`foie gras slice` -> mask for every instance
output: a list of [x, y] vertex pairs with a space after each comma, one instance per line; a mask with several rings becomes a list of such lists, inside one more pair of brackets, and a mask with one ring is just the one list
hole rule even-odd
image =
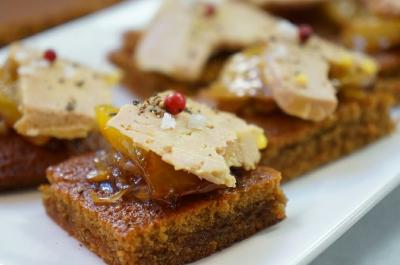
[[[261, 158], [259, 149], [265, 148], [266, 140], [262, 129], [254, 125], [250, 125], [232, 114], [215, 110], [189, 99], [186, 102], [186, 109], [177, 115], [170, 115], [163, 106], [164, 99], [172, 92], [167, 91], [151, 98], [142, 103], [124, 105], [115, 116], [108, 121], [107, 126], [116, 130], [135, 146], [143, 150], [155, 153], [165, 162], [171, 165], [177, 170], [183, 170], [215, 184], [234, 187], [236, 182], [235, 177], [231, 174], [230, 167], [238, 167], [247, 170], [254, 169]], [[125, 150], [119, 150], [130, 156], [129, 152]]]
[[47, 61], [43, 56], [43, 52], [23, 47], [19, 45], [12, 45], [10, 49], [9, 57], [4, 67], [4, 71], [8, 71], [8, 76], [15, 76], [3, 82], [3, 89], [13, 92], [15, 103], [19, 113], [13, 125], [15, 130], [21, 135], [31, 137], [52, 137], [60, 139], [71, 139], [84, 137], [95, 128], [95, 106], [102, 104], [111, 104], [111, 87], [117, 80], [116, 76], [95, 71], [87, 67], [74, 62], [58, 58], [51, 62]]

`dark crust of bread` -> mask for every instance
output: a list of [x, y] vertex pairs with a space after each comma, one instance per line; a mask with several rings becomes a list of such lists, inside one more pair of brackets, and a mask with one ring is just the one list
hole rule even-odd
[[120, 1], [121, 0], [61, 0], [57, 1], [51, 0], [38, 0], [34, 1], [20, 0], [0, 0], [0, 47], [11, 42], [70, 20], [101, 9], [107, 7]]
[[46, 182], [45, 172], [48, 166], [59, 163], [74, 154], [80, 154], [99, 149], [103, 144], [101, 139], [97, 136], [91, 136], [90, 139], [73, 141], [52, 141], [44, 146], [38, 146], [31, 143], [23, 137], [16, 134], [10, 130], [7, 134], [0, 136], [0, 191], [5, 190], [34, 187]]
[[342, 100], [336, 113], [331, 117], [321, 122], [315, 123], [304, 121], [281, 113], [277, 113], [266, 116], [255, 115], [251, 114], [242, 116], [248, 121], [256, 124], [264, 129], [269, 141], [269, 146], [265, 150], [263, 154], [261, 164], [273, 167], [282, 172], [284, 182], [290, 180], [329, 162], [333, 161], [367, 145], [392, 132], [394, 128], [394, 124], [390, 116], [389, 111], [392, 104], [392, 98], [385, 95], [373, 94], [360, 99]]
[[[392, 95], [394, 98], [396, 106], [400, 105], [400, 78], [398, 77], [391, 77], [387, 76], [389, 77], [383, 77], [379, 79], [379, 83], [378, 81], [377, 84], [374, 89], [378, 92], [384, 94]], [[400, 71], [399, 74], [400, 76]]]
[[45, 182], [45, 171], [48, 166], [59, 162], [67, 157], [66, 153], [61, 150], [53, 150], [49, 148], [40, 147], [28, 142], [24, 138], [13, 133], [11, 133], [0, 137], [0, 190], [20, 188], [27, 187], [31, 187]]
[[69, 160], [56, 167], [51, 167], [48, 171], [48, 177], [51, 184], [42, 186], [44, 205], [49, 216], [58, 224], [103, 259], [109, 264], [139, 264], [143, 265], [152, 264], [183, 264], [194, 261], [211, 254], [251, 235], [264, 228], [280, 221], [286, 216], [284, 211], [286, 200], [280, 188], [280, 174], [273, 170], [261, 167], [238, 178], [238, 184], [237, 188], [220, 190], [201, 195], [186, 197], [174, 208], [152, 202], [128, 201], [120, 201], [110, 205], [95, 205], [90, 194], [94, 186], [86, 181], [86, 174], [94, 168], [92, 155], [87, 155]]
[[373, 55], [374, 57], [377, 61], [380, 67], [380, 75], [383, 77], [398, 77], [400, 74], [400, 47], [398, 47], [387, 51], [383, 51]]

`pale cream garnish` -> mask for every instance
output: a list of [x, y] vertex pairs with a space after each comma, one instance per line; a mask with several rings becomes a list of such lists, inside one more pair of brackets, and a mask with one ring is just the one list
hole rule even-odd
[[70, 65], [68, 65], [64, 67], [64, 77], [67, 79], [73, 78], [76, 74], [77, 72], [75, 68]]
[[163, 130], [170, 129], [174, 129], [176, 125], [176, 121], [174, 117], [170, 114], [168, 113], [164, 113], [163, 117], [161, 121], [161, 129], [165, 129]]
[[280, 36], [288, 40], [295, 41], [298, 39], [298, 33], [297, 26], [296, 26], [288, 21], [284, 20], [278, 20], [276, 24], [276, 30], [282, 35]]
[[[156, 96], [141, 104], [135, 105], [131, 104], [122, 106], [119, 113], [108, 122], [108, 126], [116, 129], [122, 134], [132, 140], [135, 145], [145, 150], [151, 151], [160, 156], [162, 160], [174, 166], [175, 170], [184, 170], [216, 184], [234, 187], [236, 182], [235, 178], [230, 172], [230, 167], [241, 167], [247, 170], [254, 169], [261, 157], [259, 147], [264, 148], [267, 140], [263, 136], [263, 131], [258, 127], [250, 125], [233, 115], [228, 113], [216, 111], [206, 106], [187, 99], [186, 104], [187, 110], [174, 116], [176, 124], [174, 128], [166, 130], [161, 128], [165, 112], [159, 105], [170, 92], [166, 92]], [[193, 118], [204, 125], [200, 127], [196, 124], [195, 128], [188, 125], [193, 123]]]
[[190, 117], [188, 121], [188, 127], [191, 129], [200, 129], [198, 130], [204, 129], [206, 123], [206, 119], [204, 115], [200, 114], [191, 114]]
[[95, 106], [102, 104], [111, 104], [111, 88], [107, 81], [107, 75], [92, 70], [87, 67], [65, 60], [58, 58], [53, 62], [49, 62], [43, 59], [43, 53], [38, 51], [22, 47], [18, 45], [14, 45], [10, 47], [10, 53], [8, 62], [15, 62], [17, 69], [17, 79], [14, 84], [19, 96], [17, 104], [21, 113], [21, 117], [15, 122], [14, 127], [19, 134], [27, 136], [46, 136], [64, 139], [68, 139], [84, 137], [95, 127]]

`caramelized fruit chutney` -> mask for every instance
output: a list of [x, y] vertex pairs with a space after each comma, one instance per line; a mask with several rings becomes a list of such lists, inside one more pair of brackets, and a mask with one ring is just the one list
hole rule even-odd
[[197, 176], [181, 171], [175, 171], [172, 166], [160, 160], [157, 155], [151, 152], [146, 152], [136, 149], [137, 158], [136, 161], [130, 159], [115, 150], [109, 151], [98, 151], [94, 160], [97, 169], [89, 173], [88, 180], [94, 183], [98, 192], [92, 195], [95, 203], [111, 203], [115, 202], [121, 198], [126, 199], [136, 199], [144, 201], [149, 200], [155, 200], [165, 202], [172, 205], [178, 201], [179, 197], [187, 195], [206, 193], [222, 187], [205, 180], [200, 180]]
[[93, 200], [97, 203], [112, 203], [121, 198], [131, 199], [148, 200], [152, 199], [169, 203], [175, 203], [179, 197], [187, 195], [205, 193], [223, 187], [199, 178], [193, 174], [182, 171], [177, 171], [169, 164], [161, 160], [159, 156], [150, 151], [143, 150], [135, 146], [127, 139], [115, 129], [106, 126], [108, 120], [118, 112], [116, 108], [109, 106], [102, 106], [97, 108], [96, 113], [99, 126], [102, 133], [113, 147], [118, 146], [117, 150], [124, 150], [125, 154], [114, 150], [106, 151], [99, 151], [96, 155], [95, 161], [96, 169], [88, 174], [88, 180], [94, 183], [98, 189], [98, 193], [93, 194]]

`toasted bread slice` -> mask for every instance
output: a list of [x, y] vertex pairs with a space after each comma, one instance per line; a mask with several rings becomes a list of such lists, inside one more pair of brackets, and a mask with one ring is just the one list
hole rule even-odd
[[152, 201], [120, 200], [112, 204], [104, 205], [98, 205], [94, 203], [91, 194], [96, 191], [93, 184], [87, 181], [87, 174], [95, 168], [93, 160], [94, 154], [74, 158], [48, 170], [48, 177], [50, 184], [41, 187], [45, 207], [48, 214], [53, 220], [103, 259], [109, 264], [183, 264], [202, 258], [245, 238], [266, 227], [276, 223], [285, 217], [284, 211], [286, 200], [280, 188], [280, 174], [276, 171], [265, 167], [261, 167], [251, 172], [239, 174], [237, 178], [238, 184], [236, 188], [227, 188], [200, 195], [183, 197], [175, 207], [166, 206]]
[[34, 186], [44, 182], [45, 180], [45, 171], [48, 166], [59, 162], [67, 157], [67, 153], [58, 148], [46, 147], [39, 147], [29, 142], [22, 137], [13, 133], [0, 137], [0, 190]]
[[393, 131], [394, 125], [389, 113], [389, 110], [393, 102], [392, 98], [384, 94], [378, 94], [374, 93], [370, 95], [365, 95], [357, 99], [342, 99], [337, 110], [333, 116], [321, 122], [315, 123], [306, 121], [283, 114], [279, 112], [267, 115], [247, 114], [242, 115], [242, 118], [263, 128], [269, 140], [269, 147], [263, 151], [261, 164], [276, 168], [282, 172], [284, 182], [290, 180], [329, 162], [333, 161], [367, 145], [379, 139]]
[[6, 134], [0, 136], [0, 190], [16, 189], [33, 187], [46, 182], [45, 172], [48, 166], [59, 163], [74, 154], [79, 154], [99, 149], [104, 144], [102, 139], [94, 135], [85, 140], [65, 141], [59, 141], [53, 140], [43, 146], [36, 145], [30, 142], [25, 138], [11, 131]]

